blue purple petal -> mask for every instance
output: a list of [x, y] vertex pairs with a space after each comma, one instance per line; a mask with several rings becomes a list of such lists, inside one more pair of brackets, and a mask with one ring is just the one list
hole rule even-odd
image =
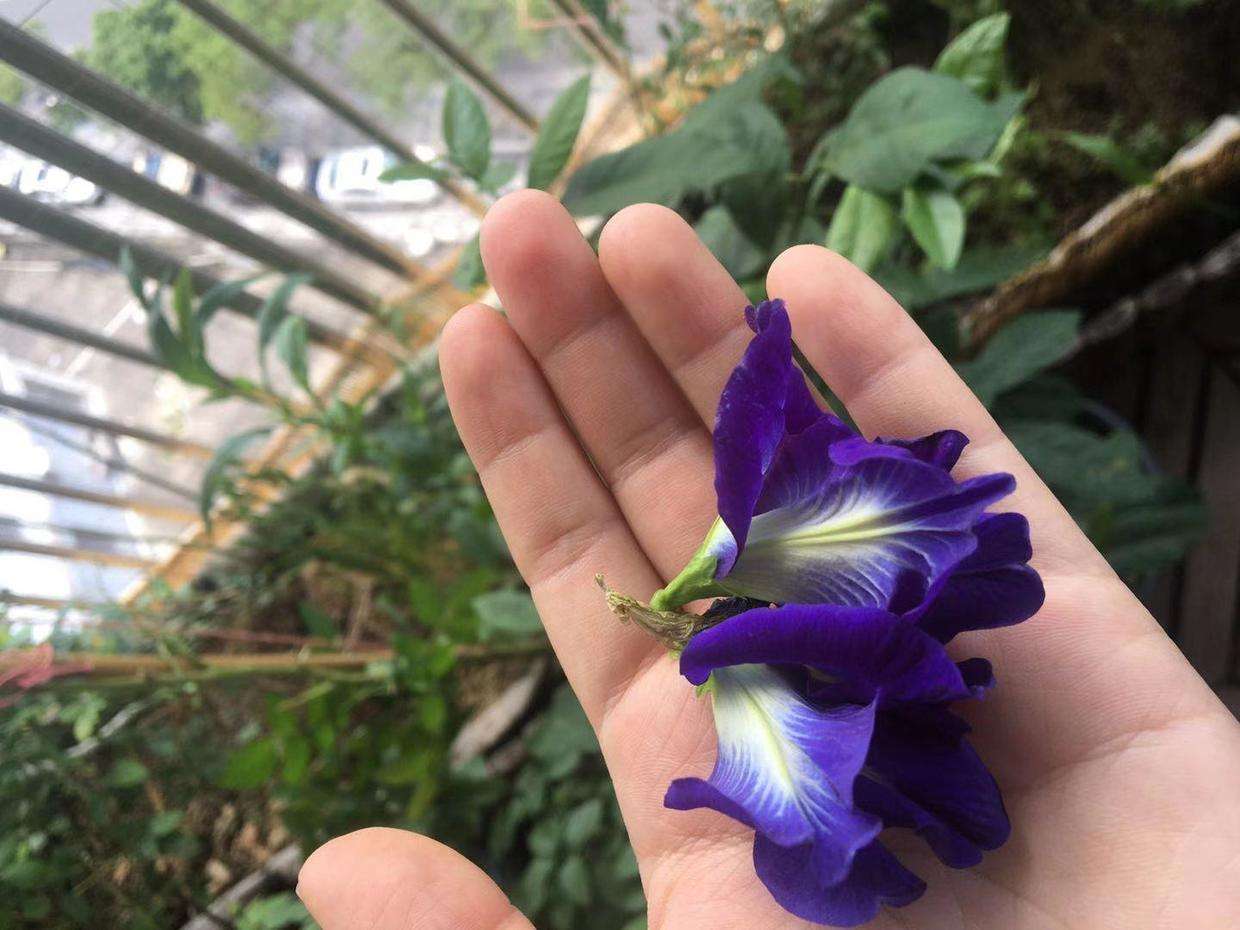
[[972, 693], [957, 667], [937, 641], [903, 619], [882, 610], [816, 604], [761, 608], [745, 611], [693, 636], [681, 654], [680, 671], [691, 683], [702, 684], [717, 669], [752, 663], [793, 664], [808, 666], [828, 676], [860, 686], [883, 703], [914, 701], [941, 702], [968, 698]]

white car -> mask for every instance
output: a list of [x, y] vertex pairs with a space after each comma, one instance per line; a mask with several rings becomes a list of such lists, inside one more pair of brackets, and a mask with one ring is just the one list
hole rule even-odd
[[30, 159], [22, 166], [17, 179], [17, 187], [20, 192], [35, 199], [60, 204], [76, 206], [97, 204], [103, 201], [105, 192], [87, 179], [75, 176], [64, 169], [39, 159]]
[[320, 164], [315, 182], [316, 194], [325, 202], [349, 205], [374, 204], [413, 205], [420, 206], [432, 204], [439, 198], [441, 192], [435, 182], [429, 179], [414, 179], [386, 182], [379, 180], [384, 171], [399, 164], [399, 160], [378, 145], [342, 150], [326, 156]]

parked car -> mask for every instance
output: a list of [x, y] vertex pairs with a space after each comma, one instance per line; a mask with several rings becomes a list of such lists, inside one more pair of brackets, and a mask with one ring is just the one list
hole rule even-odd
[[[434, 181], [427, 179], [415, 179], [387, 182], [379, 180], [383, 172], [399, 163], [397, 158], [379, 146], [368, 146], [341, 150], [325, 156], [320, 164], [316, 180], [316, 193], [324, 202], [348, 205], [374, 204], [429, 205], [439, 199], [440, 191]], [[434, 158], [434, 151], [424, 150], [429, 160]]]
[[103, 202], [107, 193], [89, 180], [73, 175], [64, 169], [39, 159], [30, 159], [22, 165], [17, 178], [17, 188], [19, 192], [38, 200], [70, 206], [95, 205]]
[[132, 165], [134, 171], [142, 174], [166, 188], [183, 195], [201, 195], [203, 185], [199, 169], [194, 165], [182, 157], [173, 153], [148, 151], [140, 153], [134, 157]]

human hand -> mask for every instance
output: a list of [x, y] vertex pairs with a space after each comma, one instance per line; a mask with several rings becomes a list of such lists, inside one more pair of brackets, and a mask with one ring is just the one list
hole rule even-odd
[[[668, 811], [661, 802], [672, 779], [709, 773], [716, 749], [709, 702], [698, 700], [662, 645], [610, 615], [592, 579], [601, 570], [616, 589], [645, 598], [679, 571], [715, 516], [710, 428], [720, 390], [751, 336], [740, 313], [746, 298], [682, 220], [666, 208], [629, 207], [607, 224], [597, 259], [562, 206], [545, 194], [526, 190], [505, 198], [490, 211], [483, 229], [483, 260], [509, 316], [475, 305], [458, 312], [444, 332], [440, 364], [456, 422], [567, 675], [598, 734], [641, 870], [652, 930], [808, 927], [779, 908], [752, 871], [752, 831], [716, 813]], [[1017, 492], [1003, 504], [1027, 515], [1047, 601], [1036, 617], [1013, 628], [964, 634], [951, 651], [994, 661], [1000, 685], [987, 699], [959, 709], [975, 727], [971, 741], [999, 781], [1012, 822], [1011, 840], [972, 870], [948, 870], [910, 833], [892, 830], [883, 840], [929, 887], [922, 900], [879, 915], [871, 927], [1141, 930], [1240, 926], [1240, 727], [1085, 537], [906, 313], [859, 269], [822, 248], [801, 245], [782, 254], [768, 274], [768, 293], [786, 299], [798, 343], [866, 434], [909, 437], [955, 427], [973, 440], [954, 473], [958, 477], [1003, 471], [1016, 475]], [[433, 840], [381, 828], [338, 838], [310, 856], [298, 891], [324, 930], [443, 927], [458, 930], [515, 930], [530, 926], [482, 871]]]

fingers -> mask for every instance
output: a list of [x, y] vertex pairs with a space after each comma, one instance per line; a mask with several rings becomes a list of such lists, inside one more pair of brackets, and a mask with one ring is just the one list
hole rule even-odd
[[907, 313], [880, 286], [844, 258], [820, 246], [798, 246], [785, 251], [770, 268], [767, 280], [768, 293], [786, 299], [797, 344], [867, 434], [909, 438], [949, 427], [964, 432], [972, 442], [960, 464], [963, 474], [1009, 471], [1017, 477], [1017, 492], [1004, 506], [1024, 513], [1031, 518], [1035, 550], [1041, 568], [1110, 573], [1105, 562], [995, 423], [993, 419]]
[[310, 856], [300, 871], [297, 894], [323, 930], [434, 930], [530, 930], [531, 926], [488, 876], [462, 856], [430, 838], [399, 830], [374, 828], [352, 833], [326, 843]]
[[740, 314], [748, 302], [743, 292], [680, 216], [663, 206], [640, 204], [623, 209], [608, 222], [600, 238], [599, 260], [608, 282], [662, 362], [672, 374], [704, 423], [713, 427], [716, 406], [724, 383], [752, 335]]
[[660, 582], [571, 432], [538, 369], [509, 324], [493, 310], [476, 304], [457, 313], [445, 328], [441, 344], [441, 366], [445, 389], [459, 433], [477, 469], [519, 570], [529, 584], [552, 643], [588, 715], [596, 721], [606, 701], [655, 650], [654, 640], [634, 627], [621, 625], [608, 611], [593, 576], [604, 571], [611, 585], [644, 597]]
[[[706, 429], [610, 289], [592, 250], [567, 212], [553, 197], [538, 191], [523, 191], [504, 198], [487, 213], [481, 239], [484, 262], [513, 328], [540, 368], [565, 414], [650, 559], [665, 577], [673, 576], [704, 533], [714, 504], [710, 478], [711, 445]], [[676, 248], [676, 244], [650, 240], [650, 249]]]

